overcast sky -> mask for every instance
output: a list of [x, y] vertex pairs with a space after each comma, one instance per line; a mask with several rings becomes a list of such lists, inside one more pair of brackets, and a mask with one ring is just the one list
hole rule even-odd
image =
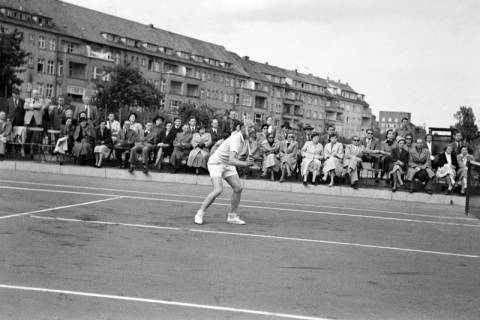
[[222, 45], [227, 49], [255, 60], [324, 77], [347, 82], [359, 92], [364, 93], [375, 114], [382, 110], [403, 111], [412, 112], [412, 122], [429, 126], [447, 126], [454, 123], [453, 114], [461, 105], [471, 106], [479, 119], [480, 112], [480, 1], [470, 0], [252, 0], [102, 0], [67, 0], [69, 2], [146, 24], [153, 23], [156, 27]]

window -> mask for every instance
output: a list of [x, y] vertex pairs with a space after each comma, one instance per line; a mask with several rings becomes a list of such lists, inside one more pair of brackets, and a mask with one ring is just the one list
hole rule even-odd
[[40, 96], [43, 96], [45, 91], [45, 88], [43, 83], [37, 83], [37, 89], [39, 92]]
[[28, 56], [27, 63], [27, 64], [29, 68], [33, 68], [34, 66], [34, 60], [33, 56]]
[[58, 63], [58, 76], [62, 77], [64, 73], [64, 65], [63, 60], [58, 60], [57, 65]]
[[37, 72], [42, 73], [44, 72], [44, 69], [45, 59], [39, 58], [37, 61]]
[[113, 59], [115, 64], [118, 65], [120, 64], [121, 59], [121, 55], [119, 53], [115, 53]]
[[318, 115], [317, 111], [314, 111], [313, 114], [313, 119], [317, 119]]
[[68, 42], [66, 42], [65, 45], [65, 51], [68, 53], [72, 53], [74, 51], [74, 47], [75, 47], [74, 43]]
[[54, 39], [50, 39], [49, 42], [49, 50], [51, 51], [55, 51], [56, 49], [56, 40]]
[[206, 97], [209, 98], [210, 98], [210, 89], [207, 89]]
[[144, 58], [142, 58], [141, 61], [141, 66], [145, 68], [147, 65], [147, 60]]
[[45, 49], [46, 45], [46, 43], [45, 36], [39, 36], [38, 41], [38, 45], [40, 49]]
[[239, 103], [240, 105], [240, 94], [235, 94], [235, 102], [234, 103], [238, 105]]
[[251, 106], [252, 104], [252, 97], [249, 95], [244, 95], [243, 98], [242, 104], [246, 106]]
[[54, 74], [55, 70], [55, 65], [53, 60], [48, 60], [47, 65], [47, 74]]
[[160, 62], [156, 61], [154, 63], [154, 70], [155, 72], [159, 72], [161, 71], [161, 67]]
[[160, 85], [160, 90], [161, 92], [165, 92], [166, 82], [166, 80], [164, 79], [162, 79]]
[[31, 33], [29, 35], [29, 43], [31, 44], [35, 44], [35, 34]]
[[262, 122], [263, 116], [262, 114], [255, 113], [255, 118], [254, 122], [258, 124]]
[[392, 118], [388, 118], [388, 122], [392, 122]]
[[205, 99], [205, 91], [206, 90], [202, 89], [200, 91], [200, 99]]
[[381, 121], [384, 122], [386, 121], [386, 118], [383, 117]]
[[46, 97], [52, 97], [53, 95], [53, 84], [47, 84], [46, 87], [46, 94], [45, 92]]
[[232, 103], [233, 105], [234, 101], [234, 95], [232, 94], [233, 95], [229, 95], [229, 103]]

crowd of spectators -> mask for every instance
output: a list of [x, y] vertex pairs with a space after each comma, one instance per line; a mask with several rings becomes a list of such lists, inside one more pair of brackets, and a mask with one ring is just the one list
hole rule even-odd
[[[52, 146], [50, 152], [55, 155], [59, 164], [63, 164], [65, 157], [70, 157], [80, 165], [91, 165], [100, 169], [106, 158], [132, 173], [140, 166], [146, 175], [152, 169], [159, 171], [168, 164], [172, 174], [186, 168], [198, 174], [207, 172], [207, 159], [225, 138], [230, 135], [238, 123], [236, 112], [232, 110], [224, 120], [212, 119], [208, 125], [198, 123], [196, 118], [192, 117], [183, 124], [181, 118], [174, 118], [172, 122], [159, 115], [143, 124], [138, 122], [136, 113], [132, 112], [120, 123], [113, 112], [102, 118], [88, 96], [83, 97], [83, 103], [73, 107], [65, 104], [65, 99], [59, 96], [55, 102], [41, 98], [38, 91], [32, 90], [32, 97], [23, 101], [15, 92], [8, 101], [8, 110], [0, 113], [0, 160], [4, 159], [7, 143], [11, 144], [12, 152], [19, 152], [24, 159], [27, 148], [31, 157], [42, 146]], [[323, 135], [307, 124], [301, 131], [293, 130], [287, 121], [280, 127], [274, 126], [272, 117], [268, 117], [257, 132], [252, 125], [249, 132], [249, 143], [242, 156], [247, 157], [255, 163], [255, 168], [261, 171], [261, 176], [281, 183], [293, 176], [300, 177], [305, 185], [323, 183], [330, 187], [342, 180], [354, 188], [358, 188], [359, 172], [366, 164], [370, 165], [374, 181], [386, 180], [394, 191], [401, 187], [415, 193], [417, 185], [423, 184], [427, 193], [432, 193], [432, 182], [444, 181], [445, 193], [451, 193], [457, 185], [462, 195], [466, 192], [467, 162], [475, 160], [461, 134], [457, 131], [453, 142], [441, 148], [433, 142], [432, 135], [428, 134], [424, 137], [415, 137], [408, 126], [408, 119], [403, 119], [401, 127], [396, 130], [387, 130], [384, 140], [375, 139], [373, 129], [367, 129], [365, 137], [353, 136], [349, 143], [340, 143], [334, 127], [330, 126]]]

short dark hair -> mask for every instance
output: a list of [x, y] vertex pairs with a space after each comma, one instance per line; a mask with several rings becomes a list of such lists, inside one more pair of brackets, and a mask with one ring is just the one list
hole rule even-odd
[[264, 130], [262, 129], [266, 127], [268, 130], [269, 125], [267, 124], [262, 124], [261, 129]]
[[328, 140], [330, 141], [332, 137], [335, 137], [336, 139], [337, 135], [336, 133], [333, 133], [329, 135]]
[[180, 121], [182, 120], [178, 117], [175, 117], [174, 120], [174, 122], [178, 120], [180, 120]]
[[132, 116], [130, 115], [134, 115], [136, 120], [137, 118], [138, 120], [138, 117], [136, 113], [135, 112], [131, 112], [128, 116], [127, 119], [128, 119]]
[[374, 130], [370, 128], [368, 128], [367, 130], [366, 128], [366, 133], [367, 133], [371, 132], [373, 135], [374, 131]]
[[410, 120], [406, 117], [405, 117], [401, 119], [402, 123], [404, 119], [405, 120], [409, 121]]

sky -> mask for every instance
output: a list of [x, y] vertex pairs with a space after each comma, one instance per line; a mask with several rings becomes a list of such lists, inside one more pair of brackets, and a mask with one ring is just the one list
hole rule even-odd
[[380, 111], [403, 111], [412, 113], [412, 122], [418, 125], [441, 127], [454, 124], [453, 114], [462, 106], [471, 106], [479, 120], [480, 112], [480, 1], [472, 0], [248, 0], [102, 0], [68, 0], [68, 2], [167, 30], [224, 46], [226, 49], [260, 62], [265, 62], [282, 67], [349, 83], [356, 91], [364, 94], [375, 115]]

